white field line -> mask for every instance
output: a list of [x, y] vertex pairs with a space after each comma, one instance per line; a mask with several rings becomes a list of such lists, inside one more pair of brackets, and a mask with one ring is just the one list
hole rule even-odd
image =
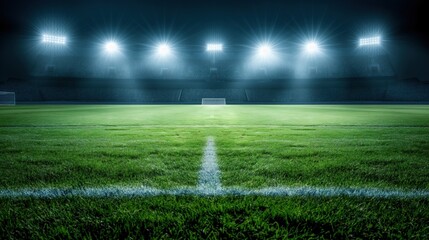
[[233, 187], [227, 188], [222, 188], [220, 180], [220, 173], [217, 161], [215, 144], [213, 138], [209, 136], [204, 152], [203, 161], [199, 175], [199, 185], [195, 188], [183, 188], [161, 189], [146, 187], [110, 187], [88, 188], [43, 188], [33, 189], [29, 188], [21, 189], [0, 189], [0, 198], [13, 198], [22, 197], [45, 198], [76, 197], [143, 197], [173, 195], [176, 196], [180, 195], [185, 196], [189, 195], [206, 196], [298, 196], [321, 197], [354, 197], [377, 198], [429, 198], [429, 190], [412, 190], [390, 189], [366, 188], [322, 187], [273, 187], [258, 189], [249, 189]]
[[77, 197], [139, 197], [162, 196], [174, 195], [175, 196], [269, 196], [296, 196], [319, 197], [352, 197], [375, 198], [404, 198], [408, 199], [417, 198], [429, 198], [429, 190], [409, 190], [409, 191], [389, 189], [365, 188], [342, 188], [332, 187], [328, 188], [314, 187], [278, 187], [257, 189], [231, 188], [201, 189], [201, 187], [193, 188], [184, 188], [160, 189], [145, 187], [101, 187], [99, 188], [62, 189], [58, 188], [24, 189], [10, 190], [6, 189], [0, 190], [0, 198], [14, 198], [21, 197], [44, 198]]
[[[312, 128], [316, 127], [321, 128], [329, 128], [333, 127], [350, 128], [358, 127], [365, 128], [411, 128], [429, 128], [429, 125], [346, 125], [324, 124], [320, 125], [314, 124], [304, 125], [282, 124], [272, 124], [268, 125], [262, 124], [238, 125], [220, 125], [216, 124], [198, 125], [189, 125], [185, 124], [181, 125], [164, 125], [156, 124], [134, 125], [87, 125], [83, 124], [81, 125], [0, 125], [0, 128], [125, 128], [123, 127], [130, 128], [209, 128], [207, 127], [214, 128], [270, 128]], [[294, 130], [300, 130], [298, 129], [291, 129]]]
[[220, 176], [220, 171], [217, 162], [216, 150], [214, 141], [213, 137], [209, 137], [204, 151], [203, 159], [201, 169], [199, 173], [199, 177], [198, 190], [199, 190], [208, 194], [216, 194], [216, 192], [221, 190], [221, 184], [219, 174]]

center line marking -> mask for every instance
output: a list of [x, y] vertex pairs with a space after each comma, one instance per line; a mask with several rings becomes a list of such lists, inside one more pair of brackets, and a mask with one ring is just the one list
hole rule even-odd
[[220, 176], [220, 171], [217, 162], [216, 149], [214, 139], [212, 136], [207, 139], [207, 143], [205, 147], [202, 165], [199, 174], [198, 191], [199, 189], [202, 193], [209, 194], [216, 194], [222, 190], [220, 179], [219, 174]]
[[199, 174], [198, 187], [181, 187], [169, 189], [161, 189], [144, 186], [138, 187], [128, 187], [114, 186], [110, 187], [76, 188], [37, 188], [7, 189], [0, 189], [0, 198], [15, 198], [24, 197], [45, 198], [76, 197], [135, 197], [171, 195], [178, 196], [184, 195], [211, 196], [282, 196], [332, 197], [339, 197], [344, 196], [351, 197], [374, 198], [402, 198], [406, 199], [419, 198], [429, 198], [429, 189], [424, 189], [420, 190], [386, 189], [360, 187], [318, 187], [314, 186], [292, 187], [272, 187], [257, 189], [249, 189], [237, 187], [228, 187], [222, 188], [220, 178], [220, 172], [217, 161], [215, 142], [213, 137], [208, 137], [203, 156], [201, 168]]

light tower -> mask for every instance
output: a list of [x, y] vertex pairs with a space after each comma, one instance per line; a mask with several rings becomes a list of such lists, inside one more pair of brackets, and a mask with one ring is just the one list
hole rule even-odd
[[168, 61], [171, 60], [171, 59], [173, 55], [173, 50], [169, 43], [163, 42], [161, 43], [159, 43], [156, 47], [156, 54], [160, 62], [161, 66], [160, 74], [162, 78], [166, 78], [169, 74], [170, 71], [167, 65]]
[[263, 78], [268, 78], [268, 72], [267, 68], [269, 61], [273, 61], [271, 60], [273, 59], [275, 54], [274, 53], [272, 45], [268, 43], [261, 43], [257, 48], [257, 53], [258, 62], [261, 63], [259, 70], [260, 71]]
[[104, 43], [104, 50], [108, 55], [112, 56], [118, 54], [120, 52], [120, 48], [119, 44], [115, 41], [113, 40], [109, 40]]
[[321, 50], [320, 46], [318, 42], [314, 40], [306, 41], [303, 47], [305, 48], [303, 49], [306, 56], [310, 58], [308, 60], [309, 62], [308, 67], [307, 69], [308, 73], [313, 75], [317, 73], [318, 72], [318, 68], [316, 58], [321, 52]]
[[67, 37], [63, 35], [61, 35], [55, 34], [55, 35], [48, 33], [43, 33], [41, 36], [41, 42], [45, 48], [48, 58], [49, 58], [48, 63], [45, 67], [45, 71], [49, 74], [54, 74], [57, 72], [56, 67], [56, 65], [58, 61], [59, 53], [63, 50], [67, 48]]
[[219, 43], [208, 43], [206, 46], [206, 51], [210, 53], [212, 56], [212, 64], [210, 68], [210, 76], [217, 76], [218, 70], [216, 66], [216, 57], [217, 53], [219, 53], [223, 51], [223, 45]]
[[106, 40], [103, 45], [103, 51], [107, 56], [106, 61], [107, 59], [108, 66], [107, 71], [107, 75], [110, 77], [116, 77], [117, 73], [116, 64], [117, 66], [117, 60], [114, 59], [117, 59], [119, 55], [120, 56], [122, 49], [121, 50], [121, 45], [116, 41], [112, 39], [108, 40]]
[[368, 67], [369, 67], [370, 72], [375, 74], [379, 73], [380, 69], [380, 68], [379, 64], [375, 61], [375, 57], [376, 49], [378, 49], [381, 45], [381, 40], [382, 42], [381, 36], [377, 35], [375, 36], [360, 38], [359, 41], [359, 48], [364, 49], [369, 52], [370, 63]]
[[318, 42], [314, 41], [310, 41], [306, 42], [304, 46], [305, 48], [305, 52], [310, 55], [314, 56], [316, 54], [320, 52], [320, 48]]

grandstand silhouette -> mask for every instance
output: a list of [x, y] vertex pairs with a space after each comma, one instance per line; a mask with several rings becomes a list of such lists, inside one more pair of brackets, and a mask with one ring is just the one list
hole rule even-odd
[[11, 77], [0, 83], [1, 91], [16, 92], [16, 102], [65, 103], [129, 103], [152, 104], [200, 104], [202, 98], [226, 98], [228, 104], [281, 103], [320, 103], [353, 102], [421, 102], [429, 101], [429, 84], [416, 78], [404, 79], [397, 77], [387, 55], [378, 55], [370, 61], [366, 55], [337, 55], [337, 61], [321, 62], [315, 66], [309, 65], [299, 69], [285, 65], [274, 68], [258, 68], [250, 70], [243, 68], [238, 58], [220, 61], [214, 76], [207, 63], [196, 58], [189, 59], [170, 68], [139, 68], [125, 64], [102, 66], [97, 66], [94, 58], [82, 56], [61, 56], [55, 61], [46, 56], [40, 56], [28, 73], [18, 77]]

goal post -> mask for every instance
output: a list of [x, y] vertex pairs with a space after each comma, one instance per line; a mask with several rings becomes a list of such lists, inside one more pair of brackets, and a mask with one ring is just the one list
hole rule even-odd
[[0, 105], [15, 105], [15, 100], [16, 100], [14, 92], [8, 92], [0, 91]]
[[226, 98], [202, 98], [202, 105], [226, 105]]

